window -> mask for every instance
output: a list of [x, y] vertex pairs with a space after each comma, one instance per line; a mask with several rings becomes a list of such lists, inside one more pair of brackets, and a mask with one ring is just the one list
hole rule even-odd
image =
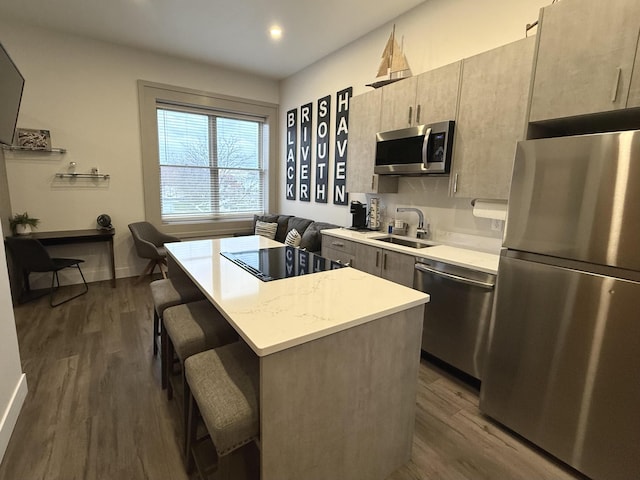
[[141, 124], [145, 218], [166, 232], [184, 236], [224, 235], [250, 230], [253, 215], [266, 213], [274, 203], [276, 175], [275, 161], [276, 137], [277, 107], [272, 104], [138, 81]]
[[184, 111], [180, 108], [159, 106], [157, 110], [161, 216], [163, 223], [187, 220], [220, 218], [264, 213], [263, 121], [259, 119], [229, 117], [223, 113]]

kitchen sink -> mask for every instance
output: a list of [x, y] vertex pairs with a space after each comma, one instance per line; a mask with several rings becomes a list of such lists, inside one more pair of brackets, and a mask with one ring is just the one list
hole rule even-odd
[[408, 239], [397, 237], [390, 236], [388, 237], [376, 238], [375, 240], [404, 246], [418, 249], [423, 248], [434, 246], [434, 244], [430, 242], [425, 241]]

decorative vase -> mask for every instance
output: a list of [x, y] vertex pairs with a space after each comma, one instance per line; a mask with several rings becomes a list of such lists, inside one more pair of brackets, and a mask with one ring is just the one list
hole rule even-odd
[[19, 235], [28, 235], [32, 233], [31, 225], [27, 224], [20, 224], [16, 225], [16, 234]]

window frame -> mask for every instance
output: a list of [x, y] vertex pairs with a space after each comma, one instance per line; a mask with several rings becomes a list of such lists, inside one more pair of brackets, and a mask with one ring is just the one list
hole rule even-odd
[[161, 215], [159, 150], [158, 145], [157, 108], [163, 104], [209, 109], [264, 118], [265, 135], [268, 145], [264, 152], [265, 192], [265, 211], [270, 212], [276, 201], [277, 170], [278, 106], [270, 103], [189, 89], [138, 80], [138, 89], [142, 158], [145, 219], [164, 232], [181, 237], [227, 236], [250, 231], [253, 217], [222, 219], [202, 219], [179, 222], [163, 222]]

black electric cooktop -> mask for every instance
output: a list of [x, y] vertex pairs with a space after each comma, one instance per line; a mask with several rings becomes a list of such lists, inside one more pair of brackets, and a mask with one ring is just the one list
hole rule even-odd
[[286, 246], [282, 247], [268, 248], [256, 250], [237, 252], [221, 252], [220, 254], [263, 281], [269, 281], [315, 273], [344, 267], [344, 265], [298, 248]]

